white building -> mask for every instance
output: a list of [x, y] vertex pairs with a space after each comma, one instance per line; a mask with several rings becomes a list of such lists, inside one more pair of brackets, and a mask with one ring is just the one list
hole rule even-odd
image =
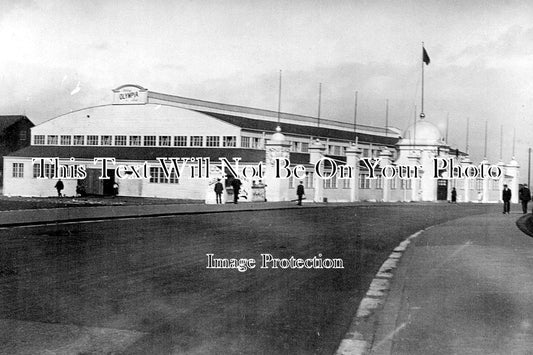
[[[437, 128], [427, 121], [420, 121], [401, 135], [398, 129], [358, 125], [355, 131], [352, 124], [266, 110], [204, 101], [152, 92], [138, 85], [123, 85], [113, 91], [113, 99], [110, 104], [87, 108], [61, 115], [32, 128], [30, 146], [4, 157], [4, 195], [53, 196], [57, 194], [54, 188], [58, 175], [63, 177], [65, 196], [75, 196], [77, 186], [82, 186], [88, 194], [111, 195], [113, 183], [118, 182], [120, 195], [127, 196], [177, 198], [214, 202], [213, 184], [218, 178], [226, 180], [226, 192], [231, 193], [230, 183], [233, 178], [230, 167], [236, 169], [234, 158], [240, 158], [238, 174], [243, 182], [242, 199], [265, 201], [264, 191], [258, 181], [266, 184], [266, 199], [270, 201], [295, 200], [295, 187], [299, 179], [305, 182], [307, 200], [320, 201], [432, 201], [449, 199], [451, 187], [457, 185], [462, 201], [474, 201], [481, 188], [484, 202], [497, 201], [504, 180], [512, 187], [517, 184], [518, 166], [502, 166], [506, 174], [495, 182], [479, 186], [470, 180], [462, 188], [455, 179], [443, 176], [436, 179], [428, 174], [433, 157], [452, 156]], [[373, 180], [369, 178], [369, 169], [360, 159], [379, 158], [381, 166], [421, 165], [425, 173], [420, 179], [384, 179], [379, 167]], [[314, 163], [327, 159], [326, 171], [334, 164], [352, 166], [352, 177], [324, 179], [317, 175]], [[289, 158], [291, 169], [298, 165], [307, 172], [297, 178], [283, 179], [275, 176], [274, 162], [276, 157]], [[177, 167], [184, 167], [179, 177], [167, 158], [176, 158]], [[107, 158], [105, 172], [101, 159], [95, 163], [95, 158]], [[218, 158], [226, 158], [229, 166], [223, 166]], [[163, 164], [168, 167], [169, 174], [165, 174]], [[275, 132], [279, 125], [282, 132]]]

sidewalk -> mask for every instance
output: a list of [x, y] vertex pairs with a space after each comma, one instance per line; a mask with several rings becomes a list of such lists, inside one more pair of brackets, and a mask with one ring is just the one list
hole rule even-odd
[[420, 234], [410, 245], [401, 260], [383, 307], [375, 316], [377, 326], [374, 330], [373, 340], [369, 341], [370, 354], [533, 354], [533, 239], [517, 228], [516, 220], [523, 215], [515, 213], [510, 215], [494, 214], [467, 217], [436, 226]]

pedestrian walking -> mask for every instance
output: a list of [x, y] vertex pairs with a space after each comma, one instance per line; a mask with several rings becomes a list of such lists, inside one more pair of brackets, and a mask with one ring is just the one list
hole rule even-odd
[[457, 192], [455, 187], [453, 187], [451, 193], [451, 201], [452, 203], [456, 203], [457, 201]]
[[530, 189], [529, 189], [527, 184], [523, 184], [519, 191], [519, 198], [521, 202], [522, 206], [523, 214], [527, 214], [527, 207], [528, 203], [531, 199], [531, 194]]
[[224, 189], [223, 185], [221, 182], [221, 178], [217, 179], [217, 182], [214, 187], [214, 191], [216, 195], [216, 202], [217, 204], [221, 204], [222, 202], [222, 193]]
[[239, 178], [235, 178], [231, 183], [233, 190], [234, 204], [237, 204], [238, 202], [238, 198], [242, 183]]
[[303, 185], [303, 181], [300, 181], [299, 186], [298, 184], [296, 193], [298, 197], [298, 205], [300, 206], [302, 205], [302, 201], [303, 197], [305, 194], [304, 186]]
[[117, 197], [117, 196], [119, 192], [119, 184], [115, 181], [113, 184], [113, 198]]
[[64, 185], [60, 178], [56, 183], [54, 187], [57, 189], [58, 197], [62, 197], [62, 192], [60, 192], [64, 189]]
[[507, 213], [508, 215], [510, 212], [510, 202], [512, 194], [511, 190], [507, 187], [509, 186], [505, 184], [502, 186], [504, 187], [502, 192], [503, 208], [503, 214]]

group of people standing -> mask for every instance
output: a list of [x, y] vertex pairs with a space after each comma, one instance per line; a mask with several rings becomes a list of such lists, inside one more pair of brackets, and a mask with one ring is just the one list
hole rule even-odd
[[[236, 178], [231, 181], [231, 185], [233, 189], [233, 199], [234, 204], [238, 204], [239, 194], [241, 189], [242, 183], [239, 178]], [[216, 197], [216, 203], [218, 204], [222, 204], [222, 194], [224, 190], [224, 186], [222, 183], [220, 177], [215, 184], [214, 189], [214, 190]]]
[[[523, 184], [519, 189], [519, 196], [518, 196], [522, 206], [522, 210], [523, 214], [527, 214], [527, 207], [530, 200], [531, 202], [531, 193], [529, 188], [527, 184]], [[502, 193], [503, 207], [503, 214], [510, 214], [510, 204], [512, 193], [508, 186], [504, 184]]]

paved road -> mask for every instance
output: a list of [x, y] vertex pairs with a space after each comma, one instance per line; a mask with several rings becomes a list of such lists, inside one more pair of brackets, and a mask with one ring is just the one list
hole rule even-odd
[[494, 214], [471, 216], [445, 223], [423, 233], [403, 258], [393, 287], [379, 319], [379, 326], [375, 336], [372, 354], [533, 354], [533, 239], [520, 231], [515, 223], [520, 214]]
[[[90, 221], [29, 227], [0, 228], [0, 348], [1, 354], [87, 354], [108, 353], [169, 354], [176, 353], [199, 354], [221, 353], [280, 354], [330, 354], [334, 352], [350, 323], [358, 303], [383, 260], [402, 239], [422, 228], [467, 214], [486, 212], [495, 206], [421, 204], [377, 204], [360, 206], [343, 205], [320, 208], [289, 208], [266, 211], [232, 211], [245, 205], [218, 207], [217, 213], [193, 214], [155, 218], [119, 219], [98, 222]], [[258, 257], [263, 251], [282, 257], [312, 257], [319, 254], [344, 259], [344, 270], [252, 270], [242, 273], [235, 270], [207, 270], [205, 253], [212, 253], [224, 257]], [[108, 213], [118, 217], [141, 211], [111, 207], [107, 210], [86, 208], [69, 214], [95, 212], [98, 219]], [[53, 214], [41, 214], [34, 210], [38, 217], [54, 218]], [[22, 211], [9, 216], [29, 216]]]

